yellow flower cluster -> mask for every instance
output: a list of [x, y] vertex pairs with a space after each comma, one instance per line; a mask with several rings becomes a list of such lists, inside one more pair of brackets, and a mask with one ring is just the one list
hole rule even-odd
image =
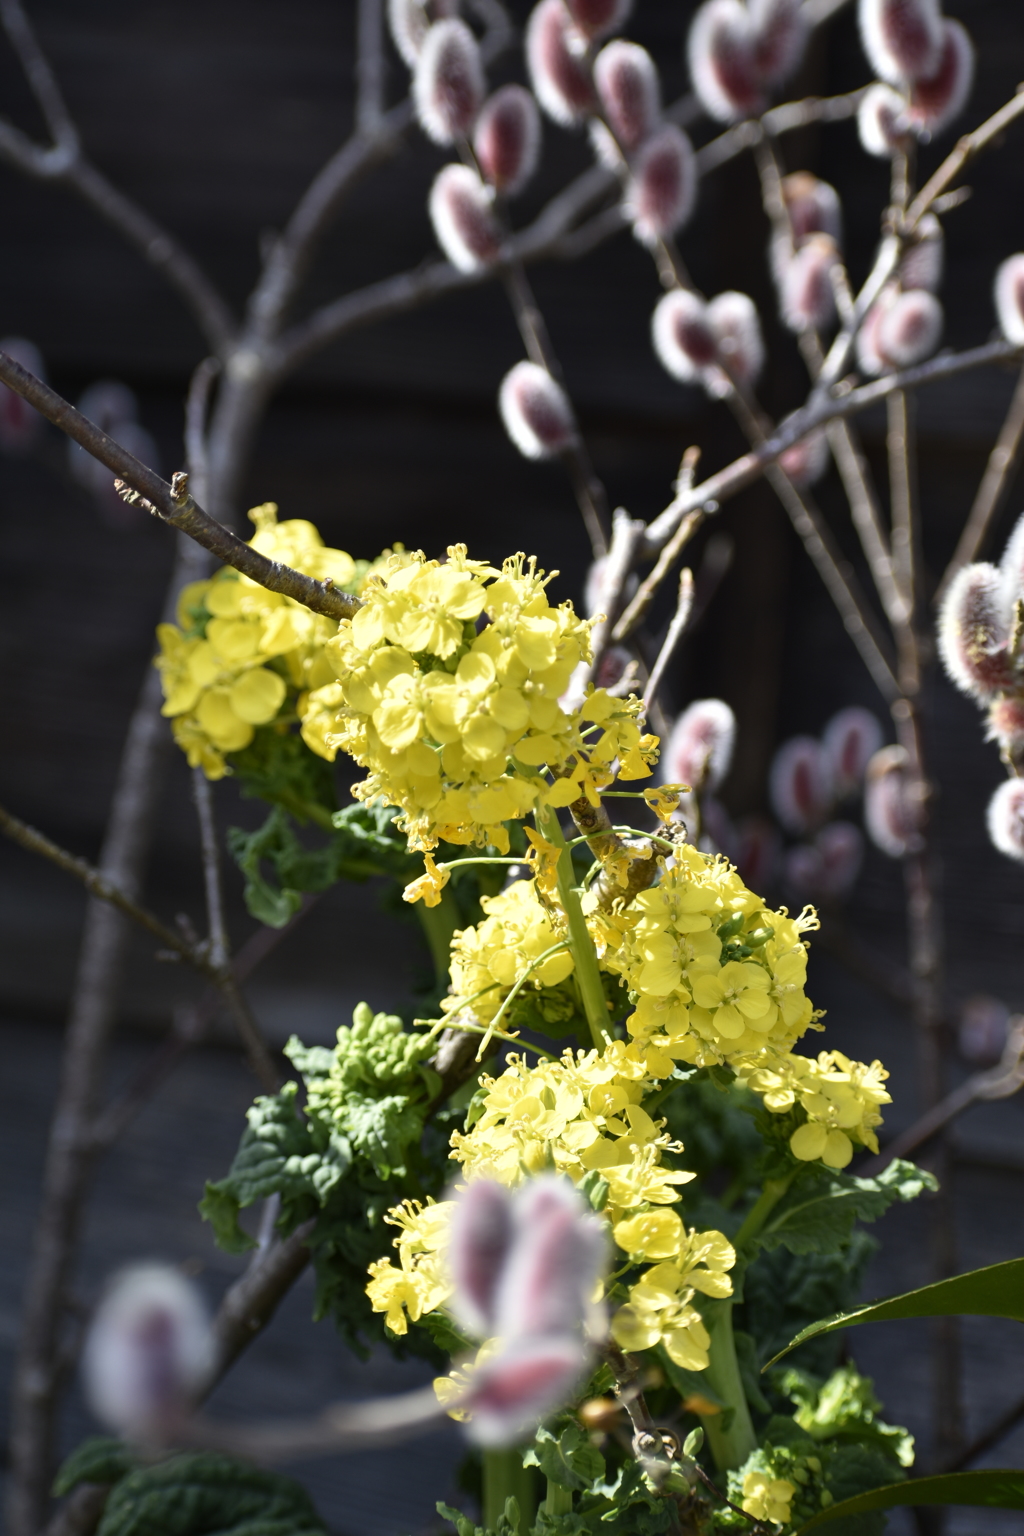
[[754, 1470], [746, 1474], [743, 1483], [743, 1511], [755, 1519], [783, 1525], [789, 1522], [791, 1504], [796, 1491], [795, 1485], [787, 1479], [773, 1478], [766, 1472]]
[[387, 1326], [396, 1336], [407, 1333], [407, 1318], [414, 1321], [442, 1306], [451, 1293], [444, 1265], [444, 1251], [453, 1203], [428, 1201], [425, 1205], [408, 1199], [385, 1215], [384, 1220], [400, 1229], [394, 1243], [399, 1255], [399, 1267], [384, 1258], [369, 1265], [370, 1280], [366, 1291], [375, 1311], [385, 1312]]
[[816, 1059], [789, 1054], [767, 1053], [736, 1065], [739, 1079], [762, 1097], [768, 1109], [783, 1114], [800, 1103], [809, 1119], [792, 1133], [789, 1144], [794, 1156], [803, 1161], [822, 1160], [828, 1166], [839, 1170], [851, 1162], [855, 1142], [877, 1153], [879, 1149], [874, 1127], [882, 1122], [879, 1106], [892, 1102], [883, 1086], [889, 1075], [877, 1059], [869, 1065], [852, 1061], [839, 1051], [820, 1052]]
[[[736, 1254], [721, 1232], [691, 1232], [670, 1206], [679, 1200], [678, 1188], [694, 1175], [662, 1165], [662, 1153], [682, 1150], [640, 1106], [648, 1073], [637, 1047], [614, 1041], [601, 1052], [565, 1052], [559, 1061], [543, 1061], [532, 1068], [515, 1056], [499, 1079], [482, 1079], [486, 1094], [481, 1116], [468, 1133], [452, 1135], [453, 1153], [467, 1178], [489, 1177], [513, 1187], [524, 1177], [554, 1168], [577, 1183], [595, 1175], [602, 1182], [603, 1210], [616, 1246], [636, 1264], [651, 1263], [612, 1320], [612, 1334], [626, 1348], [647, 1348], [662, 1340], [673, 1360], [690, 1369], [704, 1369], [708, 1362], [708, 1335], [691, 1301], [696, 1291], [716, 1297], [732, 1294], [728, 1273]], [[403, 1307], [412, 1319], [444, 1303], [437, 1289], [437, 1268], [423, 1256], [443, 1249], [442, 1206], [427, 1206], [410, 1218], [394, 1213], [401, 1226], [398, 1266], [382, 1260], [373, 1266], [369, 1295], [376, 1310], [385, 1311], [392, 1331], [405, 1332], [405, 1322], [395, 1325]]]
[[[228, 566], [209, 579], [189, 584], [180, 592], [176, 624], [161, 624], [156, 631], [161, 651], [156, 660], [165, 696], [163, 714], [171, 718], [173, 734], [192, 767], [201, 766], [209, 779], [221, 778], [227, 770], [225, 754], [241, 750], [251, 742], [255, 728], [276, 718], [290, 689], [315, 690], [334, 677], [325, 659], [324, 645], [337, 631], [337, 622], [315, 614], [296, 601], [270, 591]], [[249, 544], [261, 553], [320, 580], [330, 577], [339, 588], [352, 583], [356, 567], [348, 553], [326, 547], [313, 524], [299, 519], [278, 523], [276, 505], [268, 503], [248, 513], [258, 530]]]
[[481, 1023], [490, 1023], [512, 987], [528, 975], [528, 984], [535, 988], [555, 986], [570, 974], [575, 966], [563, 935], [555, 931], [550, 910], [540, 902], [533, 880], [517, 880], [496, 896], [480, 898], [486, 917], [479, 925], [455, 932], [451, 950], [451, 975], [452, 995], [442, 1001], [442, 1010], [452, 1013], [469, 1004]]
[[616, 777], [639, 778], [650, 774], [657, 739], [640, 733], [638, 699], [614, 700], [603, 689], [590, 692], [580, 710], [569, 716], [558, 704], [579, 661], [589, 658], [589, 625], [567, 604], [551, 607], [545, 589], [548, 579], [520, 555], [505, 561], [501, 570], [469, 558], [463, 545], [455, 545], [444, 563], [406, 552], [395, 554], [369, 577], [361, 593], [363, 605], [352, 620], [344, 620], [325, 649], [337, 681], [312, 689], [301, 705], [304, 739], [313, 750], [330, 759], [342, 748], [369, 772], [354, 792], [362, 799], [379, 798], [401, 809], [411, 848], [431, 849], [439, 842], [491, 844], [507, 853], [506, 819], [522, 818], [538, 805], [564, 806], [585, 794], [596, 804], [598, 792]]
[[656, 1077], [668, 1076], [675, 1061], [706, 1065], [732, 1061], [769, 1046], [787, 1050], [816, 1020], [805, 991], [807, 953], [801, 935], [818, 922], [810, 910], [793, 920], [784, 910], [768, 912], [726, 860], [682, 845], [656, 887], [641, 893], [625, 911], [609, 917], [594, 910], [590, 916], [605, 967], [622, 976], [639, 1000], [627, 1026]]

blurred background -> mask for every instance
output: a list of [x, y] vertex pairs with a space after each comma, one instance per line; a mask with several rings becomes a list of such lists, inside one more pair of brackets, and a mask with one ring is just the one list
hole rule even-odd
[[[241, 309], [265, 239], [351, 127], [354, 0], [153, 2], [36, 0], [29, 9], [94, 161], [180, 237]], [[317, 524], [326, 542], [365, 558], [398, 541], [436, 556], [457, 539], [490, 561], [521, 548], [560, 573], [552, 591], [580, 601], [590, 547], [561, 467], [527, 464], [507, 440], [496, 413], [497, 384], [523, 350], [500, 288], [487, 284], [346, 337], [291, 379], [272, 402], [250, 461], [240, 511], [263, 500]], [[148, 665], [174, 551], [169, 530], [121, 505], [103, 484], [86, 484], [62, 437], [47, 426], [22, 451], [0, 454], [3, 557], [0, 561], [0, 802], [77, 853], [96, 858], [128, 718]], [[884, 708], [784, 513], [766, 486], [753, 486], [707, 523], [692, 554], [729, 566], [702, 621], [676, 658], [661, 697], [670, 717], [695, 698], [721, 696], [738, 715], [738, 750], [720, 797], [733, 819], [768, 812], [767, 769], [779, 744], [797, 732], [816, 735], [842, 705], [873, 709], [893, 739]], [[182, 465], [183, 396], [205, 346], [187, 313], [154, 271], [73, 195], [1, 167], [0, 334], [32, 340], [56, 389], [74, 401], [104, 381], [123, 386], [121, 418], [135, 416], [132, 449], [166, 475]], [[590, 449], [613, 504], [648, 519], [667, 504], [683, 448], [700, 444], [703, 475], [735, 458], [743, 443], [725, 409], [666, 377], [649, 346], [649, 316], [660, 292], [650, 257], [624, 231], [577, 262], [540, 264], [532, 276]], [[4, 1396], [84, 903], [75, 884], [7, 844], [0, 848], [0, 1096], [0, 1396]], [[217, 1251], [195, 1211], [204, 1179], [227, 1171], [255, 1087], [225, 1028], [187, 1059], [104, 1162], [77, 1283], [86, 1304], [117, 1262], [150, 1255], [186, 1263], [215, 1300], [240, 1265]], [[936, 676], [929, 705], [939, 806], [950, 1021], [979, 993], [1024, 1010], [1024, 874], [989, 845], [983, 809], [1003, 773], [972, 705]], [[374, 888], [340, 884], [320, 898], [254, 974], [249, 995], [269, 1038], [329, 1042], [360, 999], [412, 1016], [429, 963], [417, 926]], [[307, 308], [433, 256], [425, 193], [445, 155], [412, 130], [401, 153], [356, 188], [326, 240], [302, 301]], [[702, 289], [741, 288], [755, 297], [770, 341], [763, 402], [776, 416], [801, 402], [807, 384], [794, 339], [778, 327], [765, 257], [768, 236], [752, 161], [744, 156], [707, 178], [681, 250]], [[952, 551], [1013, 389], [1014, 373], [991, 369], [930, 388], [919, 397], [920, 484], [926, 559], [934, 584]], [[435, 1527], [434, 1500], [455, 1497], [461, 1448], [454, 1430], [402, 1449], [300, 1467], [331, 1528], [351, 1536], [398, 1536]], [[360, 1366], [309, 1320], [313, 1287], [306, 1281], [218, 1395], [233, 1410], [310, 1408], [335, 1395], [392, 1390], [423, 1373], [381, 1358]], [[972, 198], [947, 218], [946, 342], [973, 346], [992, 333], [991, 279], [1001, 258], [1024, 246], [1024, 170], [1019, 134], [971, 171]], [[962, 1268], [1024, 1252], [1024, 1109], [1014, 1100], [971, 1110], [955, 1124], [956, 1188]], [[828, 1013], [828, 1044], [892, 1069], [890, 1135], [917, 1117], [913, 1042], [903, 1010], [823, 938], [812, 950], [809, 993]], [[864, 157], [849, 121], [786, 136], [787, 169], [815, 171], [840, 191], [852, 279], [867, 274], [887, 193], [887, 166]], [[184, 759], [168, 747], [145, 898], [163, 915], [202, 913], [195, 817]], [[196, 983], [133, 936], [113, 1065], [116, 1086], [196, 994]], [[980, 62], [963, 127], [974, 126], [1024, 80], [1024, 29], [1017, 0], [960, 0], [945, 7], [969, 26]], [[886, 1403], [887, 1415], [929, 1441], [927, 1335], [919, 1324], [899, 1336], [867, 1328], [855, 1351]], [[971, 1321], [965, 1329], [970, 1440], [1020, 1399], [1024, 1344], [1014, 1325]], [[855, 931], [883, 972], [904, 962], [902, 868], [871, 847], [835, 932]], [[839, 93], [869, 80], [850, 4], [816, 37], [791, 95]], [[638, 0], [627, 32], [655, 55], [669, 102], [688, 89], [682, 46], [693, 4]], [[875, 1295], [925, 1279], [924, 1208], [891, 1212], [866, 1288]], [[591, 159], [585, 138], [545, 125], [543, 169], [515, 212], [522, 224]], [[6, 117], [37, 136], [43, 129], [15, 57], [0, 40], [0, 99]], [[257, 826], [266, 813], [222, 782], [215, 791], [219, 826]], [[834, 473], [816, 491], [851, 562], [860, 560]], [[235, 945], [255, 931], [234, 866], [226, 872]], [[884, 484], [884, 414], [860, 418], [868, 456]], [[1010, 1533], [1015, 1517], [963, 1512], [949, 1529]], [[1018, 1428], [978, 1464], [1021, 1465], [1024, 1431]], [[985, 556], [1000, 549], [1024, 502], [1017, 484]], [[490, 69], [491, 84], [524, 77], [516, 47]], [[389, 50], [391, 100], [405, 93], [406, 70]], [[64, 1428], [69, 1448], [88, 1426], [76, 1403]], [[949, 147], [949, 135], [921, 153], [925, 174]], [[957, 1055], [950, 1086], [980, 1064]], [[717, 131], [705, 120], [692, 131], [698, 146]]]

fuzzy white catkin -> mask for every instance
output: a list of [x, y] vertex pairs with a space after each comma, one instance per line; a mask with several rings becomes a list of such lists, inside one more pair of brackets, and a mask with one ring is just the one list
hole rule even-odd
[[879, 319], [876, 337], [877, 350], [885, 363], [894, 368], [908, 367], [926, 358], [934, 352], [941, 338], [944, 320], [942, 306], [934, 295], [925, 291], [910, 291], [899, 295]]
[[1024, 253], [1017, 253], [1006, 259], [997, 270], [994, 286], [994, 299], [999, 326], [1005, 338], [1016, 346], [1024, 346]]
[[933, 136], [941, 132], [958, 117], [966, 104], [973, 84], [975, 61], [974, 47], [966, 31], [959, 22], [948, 20], [944, 23], [944, 39], [939, 67], [933, 75], [916, 80], [911, 86], [908, 119], [915, 132], [922, 136]]
[[821, 329], [830, 323], [835, 313], [835, 303], [831, 272], [839, 256], [834, 241], [828, 235], [816, 235], [810, 237], [785, 265], [781, 274], [780, 289], [780, 307], [783, 320], [788, 328], [799, 334], [811, 329]]
[[594, 63], [594, 81], [608, 122], [619, 144], [627, 154], [633, 154], [657, 127], [661, 115], [660, 87], [657, 71], [651, 56], [641, 46], [622, 40], [614, 40], [602, 49]]
[[1008, 633], [1012, 626], [1017, 600], [1024, 598], [1024, 514], [1015, 525], [1008, 540], [999, 566], [1000, 578], [1000, 611]]
[[857, 124], [861, 145], [868, 154], [880, 158], [892, 158], [907, 136], [906, 101], [889, 85], [878, 82], [869, 88], [860, 102], [857, 115]]
[[920, 805], [913, 795], [905, 750], [898, 746], [887, 746], [876, 753], [868, 765], [864, 803], [864, 821], [869, 837], [880, 850], [891, 858], [900, 858], [920, 847], [919, 819]]
[[905, 290], [925, 290], [935, 294], [941, 286], [944, 267], [944, 234], [939, 220], [932, 214], [924, 214], [917, 229], [917, 238], [914, 243], [905, 248], [898, 270], [899, 285]]
[[779, 464], [789, 479], [799, 487], [804, 488], [816, 484], [826, 473], [831, 459], [828, 440], [824, 432], [816, 432], [785, 450], [779, 457]]
[[488, 191], [474, 170], [464, 165], [451, 164], [441, 169], [432, 186], [428, 206], [430, 216], [439, 245], [453, 265], [463, 272], [479, 271], [497, 260], [500, 252], [500, 232], [495, 219]]
[[987, 825], [990, 838], [996, 849], [1005, 855], [1019, 861], [1024, 861], [1024, 780], [1012, 778], [1000, 785], [990, 800], [987, 812]]
[[592, 40], [606, 35], [622, 26], [629, 16], [632, 9], [632, 0], [563, 0], [577, 30], [585, 37]]
[[799, 835], [811, 831], [820, 824], [828, 813], [833, 797], [830, 766], [820, 743], [812, 737], [798, 736], [785, 741], [777, 750], [769, 771], [769, 799], [778, 821], [789, 831]]
[[197, 1288], [176, 1270], [164, 1265], [147, 1264], [129, 1267], [114, 1279], [95, 1313], [86, 1341], [82, 1363], [86, 1397], [97, 1418], [109, 1428], [139, 1441], [157, 1437], [185, 1408], [211, 1368], [213, 1350], [207, 1311]]
[[832, 185], [806, 172], [796, 172], [783, 178], [781, 188], [795, 244], [799, 247], [806, 239], [815, 234], [829, 235], [839, 246], [842, 236], [842, 210], [838, 194]]
[[679, 716], [672, 729], [661, 760], [664, 782], [689, 784], [694, 791], [715, 791], [726, 777], [732, 764], [736, 735], [736, 719], [732, 710], [723, 700], [711, 698], [695, 701]]
[[673, 124], [664, 124], [645, 141], [635, 156], [624, 200], [624, 208], [632, 223], [635, 236], [644, 246], [653, 247], [662, 239], [674, 233], [690, 219], [696, 201], [698, 178], [695, 155], [688, 136]]
[[752, 38], [754, 64], [757, 75], [768, 86], [778, 86], [792, 73], [802, 58], [806, 42], [807, 30], [800, 0], [748, 0], [747, 6]]
[[388, 0], [388, 19], [391, 35], [397, 50], [410, 70], [414, 69], [431, 23], [458, 12], [458, 0], [432, 0], [428, 11], [426, 0]]
[[1009, 630], [1004, 594], [1006, 585], [1004, 573], [993, 564], [979, 562], [962, 567], [950, 583], [942, 603], [937, 629], [939, 654], [949, 678], [965, 694], [983, 703], [1008, 680], [1009, 672], [1006, 654]]
[[592, 109], [594, 98], [587, 72], [579, 55], [572, 50], [573, 30], [569, 16], [561, 0], [541, 0], [530, 15], [526, 30], [526, 60], [532, 86], [543, 111], [554, 121], [564, 127], [576, 126]]
[[413, 81], [413, 96], [418, 120], [425, 133], [437, 144], [448, 147], [470, 130], [482, 103], [485, 87], [483, 68], [478, 44], [469, 27], [459, 18], [453, 17], [435, 23], [428, 31], [416, 63]]
[[843, 799], [855, 793], [861, 786], [870, 760], [882, 746], [883, 732], [878, 719], [868, 710], [859, 706], [850, 706], [840, 711], [829, 720], [822, 734], [822, 745], [829, 764], [836, 794]]
[[687, 51], [693, 88], [706, 111], [718, 121], [727, 122], [758, 113], [764, 104], [763, 92], [756, 72], [749, 14], [740, 0], [708, 0], [695, 15], [688, 34]]
[[862, 42], [869, 61], [881, 79], [895, 84], [929, 75], [938, 67], [943, 40], [942, 14], [938, 0], [860, 0], [859, 19]]
[[717, 343], [708, 318], [708, 307], [697, 295], [685, 290], [675, 290], [665, 294], [656, 307], [652, 317], [652, 339], [657, 356], [669, 374], [683, 383], [700, 383], [706, 370], [717, 358]]
[[[743, 384], [751, 385], [755, 383], [764, 365], [765, 351], [760, 322], [755, 304], [749, 296], [738, 291], [728, 290], [715, 297], [708, 305], [708, 320], [717, 341], [720, 355], [730, 371]], [[714, 392], [723, 392], [716, 388]]]
[[575, 426], [571, 403], [560, 385], [542, 366], [523, 360], [505, 376], [499, 391], [499, 409], [508, 435], [524, 457], [536, 460], [549, 458], [567, 447], [575, 437]]
[[539, 114], [534, 97], [522, 85], [510, 84], [500, 88], [484, 104], [475, 126], [473, 144], [480, 168], [490, 184], [512, 197], [523, 189], [535, 172], [539, 158], [541, 134]]

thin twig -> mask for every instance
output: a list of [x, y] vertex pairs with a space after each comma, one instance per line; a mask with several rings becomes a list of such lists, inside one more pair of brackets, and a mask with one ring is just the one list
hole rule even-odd
[[56, 145], [76, 154], [79, 148], [79, 135], [50, 64], [39, 44], [19, 0], [0, 0], [0, 20], [17, 56]]
[[685, 567], [680, 577], [676, 609], [670, 622], [666, 636], [646, 684], [643, 701], [645, 713], [650, 709], [666, 670], [685, 632], [692, 612], [694, 596], [694, 583], [692, 571]]
[[197, 1417], [188, 1423], [176, 1438], [179, 1444], [197, 1448], [217, 1450], [263, 1464], [285, 1462], [350, 1450], [391, 1445], [423, 1432], [446, 1417], [446, 1411], [431, 1385], [388, 1397], [331, 1405], [309, 1418], [234, 1424]]
[[357, 23], [356, 100], [356, 126], [359, 134], [370, 135], [376, 132], [384, 111], [385, 64], [382, 9], [381, 0], [358, 0]]
[[1024, 444], [1024, 370], [1019, 377], [1005, 420], [990, 454], [985, 472], [953, 556], [944, 574], [935, 598], [939, 602], [951, 580], [962, 567], [978, 558], [991, 527], [1009, 492]]
[[895, 391], [887, 399], [888, 428], [886, 440], [889, 464], [891, 516], [892, 528], [891, 543], [893, 572], [906, 608], [905, 624], [913, 624], [919, 597], [916, 578], [920, 568], [919, 536], [913, 468], [912, 405], [904, 391]]
[[200, 832], [201, 854], [207, 912], [208, 934], [208, 951], [211, 963], [218, 971], [222, 971], [229, 959], [229, 948], [224, 909], [219, 846], [216, 833], [211, 785], [202, 769], [196, 767], [192, 772], [192, 786]]
[[330, 583], [318, 581], [258, 553], [202, 510], [187, 491], [187, 476], [177, 475], [170, 485], [108, 436], [54, 391], [9, 356], [0, 351], [0, 379], [128, 484], [135, 496], [125, 498], [138, 501], [159, 518], [188, 535], [215, 556], [272, 591], [281, 592], [317, 612], [336, 619], [351, 616], [359, 606], [358, 600], [333, 588]]
[[935, 202], [957, 178], [971, 160], [988, 147], [1018, 118], [1024, 114], [1024, 88], [1019, 88], [1016, 95], [976, 129], [961, 138], [953, 150], [937, 169], [914, 199], [908, 210], [903, 230], [904, 234], [911, 234]]
[[187, 472], [200, 504], [206, 501], [209, 470], [207, 423], [210, 396], [214, 380], [220, 371], [220, 363], [215, 357], [208, 357], [199, 363], [193, 373], [186, 398], [184, 442]]

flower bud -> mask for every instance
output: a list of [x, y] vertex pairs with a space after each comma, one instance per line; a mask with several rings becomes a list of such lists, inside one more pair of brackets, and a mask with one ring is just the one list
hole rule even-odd
[[987, 701], [997, 690], [1012, 685], [1013, 673], [1009, 653], [1009, 636], [1004, 603], [1005, 584], [1003, 574], [992, 564], [976, 562], [960, 569], [950, 584], [943, 601], [938, 624], [938, 647], [947, 675], [961, 691], [981, 701]]
[[990, 800], [987, 812], [987, 826], [990, 839], [998, 851], [1013, 859], [1024, 862], [1024, 780], [1012, 778], [1000, 785]]
[[777, 818], [789, 832], [803, 834], [814, 829], [825, 819], [833, 802], [833, 789], [828, 761], [820, 743], [811, 737], [796, 736], [783, 743], [776, 753], [769, 770], [769, 799]]
[[686, 290], [673, 290], [660, 299], [652, 317], [652, 337], [655, 350], [666, 371], [675, 378], [686, 383], [700, 382], [706, 369], [715, 362], [718, 354], [717, 342], [708, 317], [708, 306], [696, 295]]
[[143, 1443], [159, 1443], [169, 1436], [211, 1368], [213, 1352], [207, 1313], [199, 1291], [177, 1271], [166, 1265], [135, 1265], [116, 1276], [98, 1307], [87, 1336], [83, 1359], [84, 1388], [93, 1413], [111, 1430]]
[[914, 242], [905, 249], [898, 270], [899, 283], [903, 291], [922, 290], [935, 294], [941, 285], [944, 265], [944, 234], [938, 219], [931, 213], [924, 215], [916, 231]]
[[900, 858], [920, 848], [920, 800], [908, 769], [906, 751], [898, 745], [883, 748], [872, 757], [867, 769], [864, 809], [865, 826], [870, 838], [881, 851], [892, 858]]
[[416, 63], [413, 85], [413, 95], [418, 119], [425, 133], [438, 145], [448, 146], [469, 132], [480, 109], [485, 89], [484, 74], [477, 41], [467, 24], [455, 16], [435, 23], [429, 30]]
[[458, 7], [457, 0], [416, 0], [415, 0], [388, 0], [388, 18], [391, 34], [397, 50], [410, 70], [414, 69], [432, 22], [457, 13]]
[[827, 724], [822, 735], [822, 744], [829, 767], [836, 798], [845, 799], [855, 795], [861, 788], [869, 761], [882, 746], [883, 732], [879, 720], [868, 710], [858, 706], [852, 706], [839, 711]]
[[781, 188], [795, 245], [799, 247], [812, 234], [828, 234], [839, 246], [842, 234], [842, 212], [838, 195], [831, 185], [807, 172], [797, 172], [782, 178]]
[[688, 58], [693, 87], [705, 110], [718, 121], [727, 122], [758, 114], [766, 103], [757, 69], [750, 17], [741, 0], [707, 0], [694, 17], [688, 37]]
[[499, 407], [506, 430], [514, 443], [525, 457], [537, 460], [552, 457], [568, 446], [575, 438], [575, 424], [571, 404], [564, 390], [542, 366], [523, 360], [513, 367], [503, 380], [499, 394]]
[[429, 199], [429, 213], [438, 242], [450, 262], [462, 272], [479, 271], [497, 260], [500, 254], [501, 237], [487, 189], [472, 168], [458, 164], [450, 164], [441, 169], [433, 184]]
[[1016, 346], [1024, 346], [1024, 252], [1009, 256], [1000, 266], [996, 275], [994, 290], [995, 305], [1000, 328], [1006, 339]]
[[870, 376], [877, 376], [885, 371], [886, 363], [880, 351], [878, 337], [879, 328], [884, 314], [896, 298], [896, 287], [888, 286], [881, 294], [865, 315], [856, 336], [857, 363], [861, 372]]
[[562, 0], [541, 0], [530, 16], [526, 31], [526, 59], [533, 89], [542, 108], [552, 120], [566, 127], [572, 127], [593, 110], [595, 101], [583, 58], [573, 48], [573, 26]]
[[622, 26], [632, 10], [632, 0], [563, 0], [575, 27], [580, 34], [590, 40], [604, 36]]
[[469, 1183], [455, 1201], [449, 1237], [448, 1263], [453, 1285], [452, 1310], [459, 1324], [471, 1336], [483, 1339], [491, 1336], [496, 1329], [497, 1288], [513, 1239], [511, 1204], [506, 1188], [486, 1178]]
[[513, 196], [523, 189], [536, 170], [540, 147], [540, 120], [534, 97], [522, 86], [511, 84], [500, 88], [484, 104], [475, 127], [473, 142], [474, 151], [481, 170], [490, 184], [507, 195]]
[[891, 158], [906, 145], [909, 127], [906, 117], [907, 103], [890, 85], [876, 83], [869, 88], [860, 102], [857, 117], [858, 130], [861, 144], [867, 153], [878, 158]]
[[984, 994], [974, 994], [966, 1000], [961, 1011], [957, 1032], [957, 1044], [960, 1055], [973, 1065], [984, 1067], [998, 1063], [1006, 1047], [1010, 1023], [1010, 1010], [1000, 998]]
[[749, 889], [760, 892], [773, 887], [778, 879], [782, 848], [781, 837], [775, 825], [765, 817], [751, 816], [742, 819], [736, 826], [736, 851], [735, 862], [742, 879]]
[[914, 132], [922, 138], [937, 135], [960, 114], [967, 101], [973, 84], [975, 59], [974, 48], [967, 32], [959, 22], [947, 19], [944, 24], [944, 39], [939, 65], [933, 74], [916, 79], [911, 87], [907, 118]]
[[812, 434], [785, 450], [779, 457], [778, 463], [788, 478], [800, 488], [808, 487], [817, 483], [827, 471], [830, 459], [828, 439], [824, 432], [820, 431]]
[[1000, 694], [995, 697], [989, 706], [986, 739], [997, 742], [1004, 759], [1018, 766], [1024, 766], [1024, 699], [1018, 694]]
[[839, 254], [830, 235], [811, 235], [803, 245], [787, 262], [781, 274], [780, 289], [780, 304], [782, 317], [787, 327], [797, 333], [821, 329], [830, 323], [836, 313], [831, 273]]
[[[14, 456], [31, 451], [42, 431], [44, 418], [21, 396], [4, 384], [0, 384], [0, 451]], [[0, 349], [20, 363], [37, 377], [45, 381], [45, 365], [42, 354], [34, 343], [24, 337], [10, 337], [0, 340]]]
[[943, 21], [938, 0], [860, 0], [859, 17], [863, 47], [873, 68], [882, 79], [895, 84], [933, 74], [940, 62], [943, 43]]
[[904, 368], [921, 361], [933, 353], [940, 340], [944, 321], [942, 306], [933, 295], [925, 291], [902, 292], [880, 316], [875, 339], [878, 353], [885, 365], [894, 368]]
[[768, 86], [780, 85], [799, 64], [805, 47], [807, 31], [800, 0], [748, 0], [748, 11], [752, 35], [754, 64], [758, 77]]
[[622, 40], [617, 40], [605, 45], [594, 63], [594, 81], [605, 115], [618, 143], [627, 155], [632, 155], [657, 127], [661, 114], [660, 87], [656, 66], [647, 51], [638, 45]]
[[689, 137], [674, 124], [665, 124], [646, 140], [635, 157], [624, 201], [625, 210], [632, 221], [635, 237], [648, 248], [677, 230], [689, 219], [695, 204], [698, 180], [695, 157]]
[[[765, 353], [758, 313], [753, 301], [746, 294], [730, 290], [720, 294], [707, 306], [708, 320], [718, 345], [719, 357], [731, 375], [742, 385], [754, 385], [763, 367]], [[726, 389], [713, 385], [712, 392], [725, 394]]]
[[661, 768], [665, 783], [688, 783], [695, 792], [715, 791], [725, 778], [731, 766], [735, 744], [736, 722], [734, 713], [724, 701], [712, 698], [693, 702], [676, 721], [661, 757]]

